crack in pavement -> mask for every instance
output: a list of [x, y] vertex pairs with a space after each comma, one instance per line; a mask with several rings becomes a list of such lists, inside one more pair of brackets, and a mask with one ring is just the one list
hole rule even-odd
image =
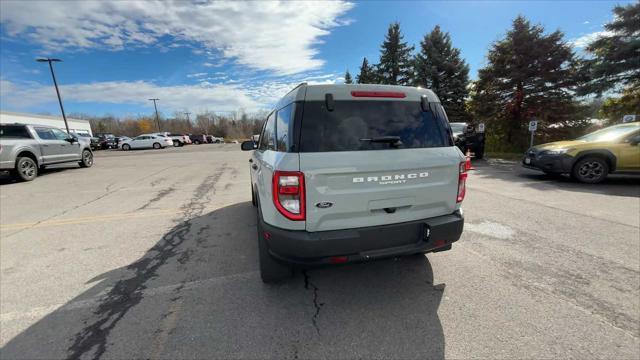
[[68, 349], [68, 359], [78, 359], [94, 350], [91, 357], [97, 359], [103, 356], [107, 348], [107, 338], [118, 323], [131, 309], [142, 301], [144, 291], [147, 287], [148, 281], [159, 276], [157, 271], [171, 259], [182, 254], [184, 250], [178, 249], [187, 239], [192, 230], [192, 220], [202, 215], [205, 209], [204, 201], [209, 201], [208, 193], [212, 191], [226, 169], [226, 164], [222, 165], [216, 173], [204, 179], [202, 183], [195, 189], [190, 200], [184, 206], [184, 213], [181, 223], [172, 229], [140, 259], [129, 265], [125, 268], [134, 272], [132, 277], [118, 280], [111, 289], [104, 297], [93, 312], [94, 319], [88, 319], [84, 321], [85, 327], [75, 334]]
[[316, 285], [312, 283], [308, 274], [306, 270], [303, 271], [304, 281], [304, 285], [305, 289], [309, 289], [310, 285], [313, 289], [313, 303], [315, 310], [315, 312], [312, 318], [312, 323], [318, 334], [320, 336], [320, 331], [319, 327], [317, 323], [318, 318], [321, 308], [326, 304], [318, 302], [318, 293], [319, 289]]
[[154, 203], [159, 201], [170, 194], [176, 190], [172, 185], [171, 187], [163, 189], [158, 192], [155, 197], [151, 199], [146, 203], [134, 211], [136, 211], [142, 210], [146, 209]]

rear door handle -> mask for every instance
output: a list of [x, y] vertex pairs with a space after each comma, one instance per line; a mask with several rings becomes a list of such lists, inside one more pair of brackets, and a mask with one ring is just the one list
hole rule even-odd
[[251, 167], [255, 170], [257, 170], [258, 166], [256, 164], [252, 164]]
[[251, 163], [253, 162], [253, 159], [251, 159], [247, 160]]

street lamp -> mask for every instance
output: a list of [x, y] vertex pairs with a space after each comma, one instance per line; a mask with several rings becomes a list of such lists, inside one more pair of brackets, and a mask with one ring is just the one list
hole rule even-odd
[[154, 102], [155, 114], [157, 126], [158, 132], [160, 132], [160, 125], [158, 113], [156, 102], [156, 101], [160, 101], [159, 100], [158, 98], [147, 99]]
[[63, 105], [60, 94], [52, 64], [54, 62], [61, 62], [62, 60], [61, 59], [53, 58], [39, 58], [35, 60], [38, 62], [48, 62], [53, 80], [58, 99], [62, 114], [66, 129], [67, 132], [70, 136], [70, 132]]

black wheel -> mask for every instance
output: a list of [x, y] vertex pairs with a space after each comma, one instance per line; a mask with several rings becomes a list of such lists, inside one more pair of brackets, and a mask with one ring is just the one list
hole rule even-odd
[[479, 147], [475, 152], [475, 159], [483, 159], [484, 155], [484, 147]]
[[30, 181], [34, 180], [37, 176], [38, 172], [38, 167], [36, 163], [32, 158], [28, 157], [19, 157], [16, 161], [16, 167], [15, 172], [18, 178], [24, 181]]
[[195, 140], [193, 143], [197, 145], [201, 144], [200, 143], [200, 141], [199, 140]]
[[252, 202], [252, 204], [255, 208], [257, 205], [256, 196], [253, 186], [251, 188]]
[[82, 159], [79, 163], [80, 167], [87, 168], [92, 166], [94, 161], [92, 152], [87, 149], [85, 149], [82, 153]]
[[268, 249], [267, 241], [264, 236], [264, 231], [262, 226], [262, 222], [260, 214], [258, 209], [257, 229], [258, 235], [258, 240], [259, 262], [261, 278], [264, 283], [276, 283], [285, 281], [293, 276], [293, 270], [291, 267], [279, 262], [270, 255]]
[[572, 170], [572, 177], [581, 182], [595, 184], [603, 181], [609, 173], [609, 167], [607, 163], [603, 158], [597, 157], [589, 157], [589, 156], [577, 161]]
[[178, 147], [181, 146], [180, 142], [177, 140], [173, 140], [173, 145], [174, 147]]
[[153, 146], [154, 149], [160, 149], [161, 147], [162, 146], [158, 143], [154, 143]]
[[122, 150], [125, 151], [131, 150], [130, 149], [130, 145], [128, 144], [123, 144], [122, 146]]

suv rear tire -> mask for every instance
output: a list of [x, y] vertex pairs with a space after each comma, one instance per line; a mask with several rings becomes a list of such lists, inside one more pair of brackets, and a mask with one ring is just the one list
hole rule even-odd
[[38, 173], [38, 167], [36, 163], [32, 158], [28, 157], [20, 157], [16, 159], [16, 164], [15, 175], [23, 181], [32, 181], [37, 177]]
[[593, 184], [602, 182], [607, 176], [609, 172], [609, 167], [607, 161], [600, 157], [588, 156], [577, 161], [573, 167], [571, 175], [575, 179], [581, 182]]
[[182, 146], [181, 142], [177, 140], [173, 140], [173, 145], [174, 147], [178, 147]]
[[260, 274], [262, 281], [267, 284], [283, 282], [293, 276], [293, 271], [292, 267], [286, 265], [276, 260], [269, 254], [268, 247], [264, 234], [261, 215], [258, 208], [257, 232]]

